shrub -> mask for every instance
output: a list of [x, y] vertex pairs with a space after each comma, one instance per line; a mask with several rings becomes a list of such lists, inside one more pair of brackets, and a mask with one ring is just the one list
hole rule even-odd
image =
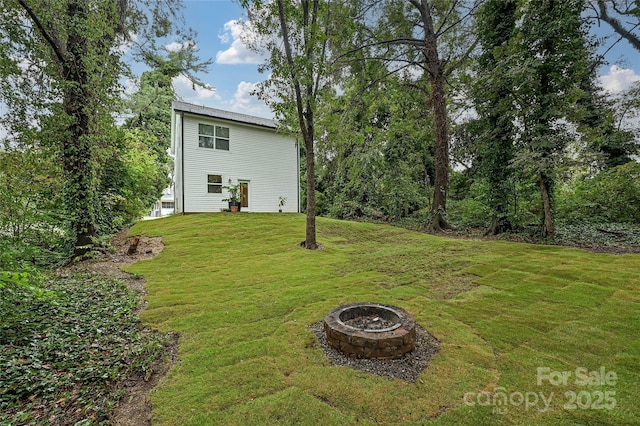
[[559, 192], [558, 197], [558, 218], [567, 222], [588, 222], [592, 223], [603, 222], [632, 223], [640, 223], [640, 163], [631, 162], [600, 173], [594, 177], [578, 183], [573, 191]]

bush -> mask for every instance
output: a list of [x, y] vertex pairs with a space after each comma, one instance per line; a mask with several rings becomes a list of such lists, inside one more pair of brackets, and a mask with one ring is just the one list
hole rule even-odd
[[623, 223], [640, 223], [640, 163], [631, 162], [600, 173], [594, 177], [578, 183], [573, 191], [559, 192], [557, 199], [558, 219], [567, 222], [579, 222], [598, 223], [602, 222]]
[[53, 153], [32, 149], [0, 151], [0, 270], [20, 270], [34, 266], [58, 266], [68, 258], [72, 245], [67, 244], [69, 239], [67, 232], [68, 223], [60, 207], [63, 203], [61, 198], [62, 188], [59, 165], [53, 160]]
[[453, 200], [449, 202], [448, 211], [447, 209], [448, 218], [451, 222], [459, 225], [473, 227], [485, 227], [489, 225], [489, 221], [491, 218], [491, 212], [488, 206], [475, 199], [467, 199], [465, 200], [455, 201]]

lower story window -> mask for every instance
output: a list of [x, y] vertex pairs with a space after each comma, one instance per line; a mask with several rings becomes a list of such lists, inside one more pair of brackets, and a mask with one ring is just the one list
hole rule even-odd
[[162, 208], [167, 209], [174, 209], [175, 207], [175, 206], [174, 202], [164, 202], [163, 200], [162, 204]]
[[207, 175], [207, 192], [210, 193], [222, 193], [222, 176], [220, 175], [213, 175], [209, 174], [211, 175]]

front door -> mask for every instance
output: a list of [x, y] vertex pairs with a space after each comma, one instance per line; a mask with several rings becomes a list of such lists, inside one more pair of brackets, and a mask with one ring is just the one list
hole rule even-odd
[[241, 181], [239, 182], [240, 186], [240, 192], [241, 208], [244, 209], [248, 209], [249, 207], [249, 182], [247, 181]]

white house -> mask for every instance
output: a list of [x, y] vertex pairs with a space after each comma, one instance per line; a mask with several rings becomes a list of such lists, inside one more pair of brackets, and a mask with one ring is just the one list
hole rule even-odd
[[175, 196], [173, 190], [173, 182], [169, 187], [164, 189], [160, 200], [155, 203], [153, 208], [148, 217], [155, 218], [164, 217], [173, 214], [175, 211]]
[[258, 212], [278, 212], [280, 196], [287, 200], [281, 210], [287, 212], [298, 212], [300, 203], [299, 172], [299, 150], [294, 138], [276, 132], [276, 123], [272, 120], [175, 101], [172, 106], [172, 142], [171, 151], [175, 159], [175, 213], [216, 212], [228, 207], [228, 202], [222, 201], [229, 196], [225, 186], [240, 185], [242, 205], [241, 211]]

